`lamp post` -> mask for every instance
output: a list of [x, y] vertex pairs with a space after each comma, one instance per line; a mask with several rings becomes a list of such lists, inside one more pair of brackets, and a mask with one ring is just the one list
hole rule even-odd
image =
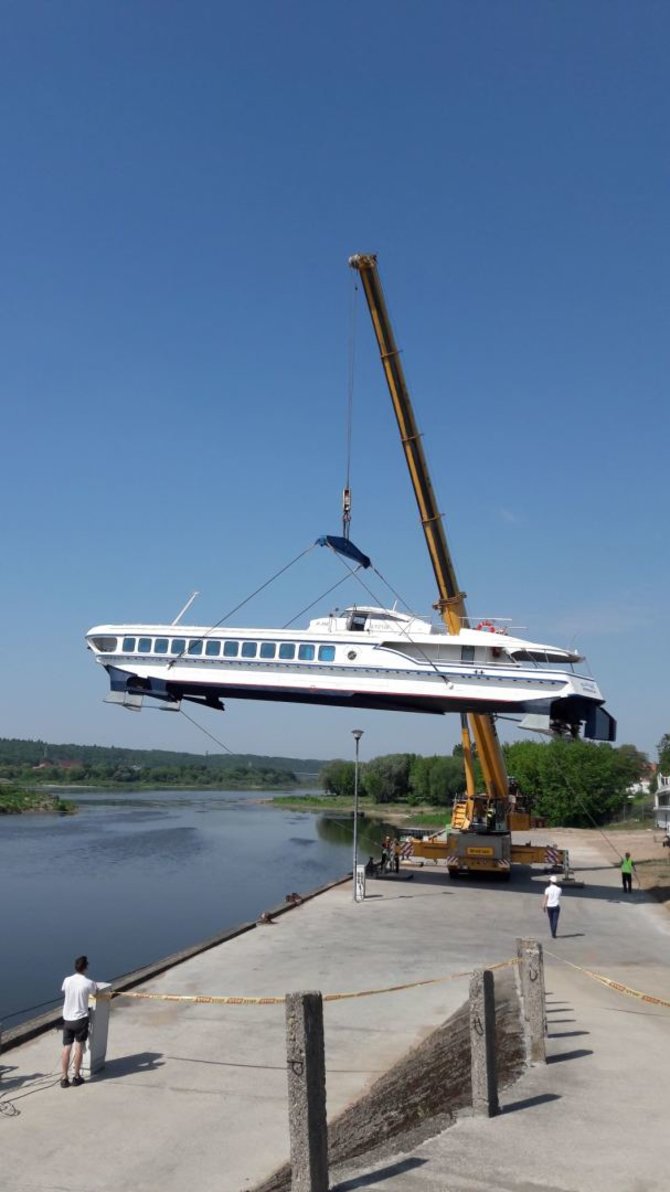
[[353, 895], [354, 901], [358, 901], [357, 896], [357, 877], [358, 855], [358, 798], [359, 776], [359, 746], [360, 740], [363, 734], [363, 730], [357, 729], [351, 731], [355, 741], [355, 758], [354, 781], [354, 815], [353, 838]]

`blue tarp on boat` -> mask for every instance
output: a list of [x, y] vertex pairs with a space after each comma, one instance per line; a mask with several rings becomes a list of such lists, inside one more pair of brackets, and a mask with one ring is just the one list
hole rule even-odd
[[369, 557], [364, 554], [351, 542], [343, 537], [337, 536], [326, 535], [316, 539], [316, 545], [329, 547], [339, 554], [351, 559], [364, 568], [371, 567], [371, 561]]

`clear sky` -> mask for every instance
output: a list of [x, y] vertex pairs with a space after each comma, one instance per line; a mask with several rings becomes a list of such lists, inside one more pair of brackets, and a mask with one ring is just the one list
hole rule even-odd
[[[7, 1], [0, 19], [1, 187], [0, 253], [2, 450], [2, 736], [201, 751], [217, 747], [181, 716], [128, 712], [102, 704], [107, 679], [84, 649], [83, 634], [93, 623], [171, 620], [194, 588], [201, 592], [192, 620], [214, 623], [321, 534], [340, 532], [340, 492], [345, 478], [353, 252], [376, 252], [461, 586], [475, 615], [509, 617], [532, 638], [583, 649], [619, 726], [619, 739], [650, 752], [670, 726], [668, 634], [669, 116], [670, 7], [665, 2], [381, 0], [337, 4], [152, 0]], [[353, 409], [353, 538], [415, 611], [428, 612], [436, 590], [363, 300], [357, 314]], [[361, 757], [392, 751], [449, 752], [458, 736], [455, 719], [230, 702], [224, 715], [196, 710], [191, 714], [235, 752], [332, 757], [352, 754], [351, 728], [364, 728]], [[327, 551], [315, 551], [233, 618], [241, 625], [282, 625], [341, 577], [340, 565]], [[354, 584], [325, 599], [312, 615], [367, 596]]]

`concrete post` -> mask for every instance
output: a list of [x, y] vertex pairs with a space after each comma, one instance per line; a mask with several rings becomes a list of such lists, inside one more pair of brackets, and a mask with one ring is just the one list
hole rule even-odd
[[290, 1151], [292, 1177], [291, 1192], [328, 1192], [328, 1147], [326, 1105], [326, 1084], [322, 997], [318, 991], [286, 994], [286, 1026]]
[[494, 976], [490, 970], [475, 970], [471, 979], [469, 993], [471, 1057], [472, 1096], [473, 1112], [478, 1115], [491, 1117], [499, 1114], [496, 1043]]
[[84, 1075], [89, 1076], [102, 1069], [105, 1064], [108, 1035], [108, 1028], [111, 1003], [110, 995], [111, 983], [99, 983], [97, 995], [91, 995], [89, 999], [90, 1030], [82, 1061], [82, 1071]]
[[533, 939], [518, 938], [517, 947], [527, 1049], [531, 1064], [546, 1063], [545, 1037], [546, 1033], [546, 1017], [543, 951], [541, 943]]

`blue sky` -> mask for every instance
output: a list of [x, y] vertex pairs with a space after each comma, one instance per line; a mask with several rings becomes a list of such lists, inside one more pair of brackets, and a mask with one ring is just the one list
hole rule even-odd
[[[217, 747], [182, 717], [149, 712], [136, 716], [102, 704], [106, 680], [82, 645], [85, 629], [102, 622], [172, 619], [193, 589], [201, 590], [193, 620], [215, 622], [322, 533], [338, 533], [345, 468], [353, 252], [376, 252], [457, 570], [474, 615], [508, 616], [532, 638], [583, 649], [625, 740], [651, 753], [670, 725], [667, 696], [669, 187], [668, 6], [662, 3], [572, 2], [307, 3], [23, 2], [4, 5], [0, 43], [2, 185], [0, 319], [3, 428], [2, 736], [205, 751]], [[416, 612], [429, 611], [435, 588], [365, 307], [358, 303], [353, 411], [353, 537]], [[351, 754], [351, 728], [364, 728], [361, 757], [397, 750], [448, 752], [458, 737], [454, 719], [229, 702], [226, 714], [192, 713], [232, 751], [329, 757]], [[237, 624], [282, 625], [340, 577], [329, 552], [315, 551], [240, 613]], [[364, 595], [352, 585], [314, 611]]]

